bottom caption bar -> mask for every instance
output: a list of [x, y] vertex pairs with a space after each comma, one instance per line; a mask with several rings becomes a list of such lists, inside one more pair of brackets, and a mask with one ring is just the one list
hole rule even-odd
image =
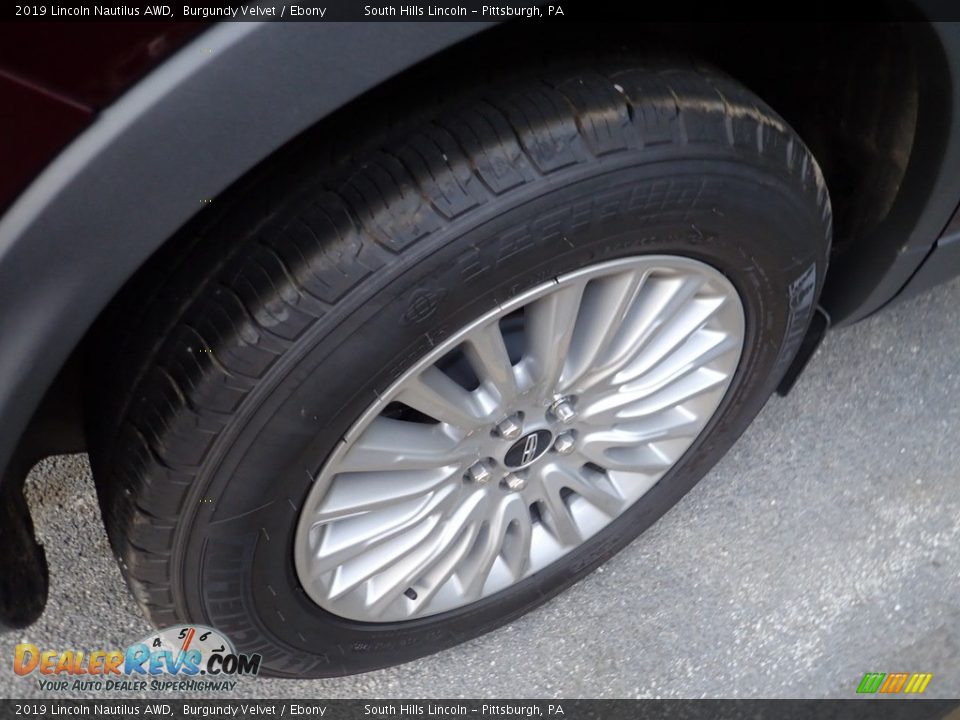
[[844, 718], [895, 718], [903, 720], [956, 717], [960, 709], [960, 700], [900, 700], [889, 699], [828, 700], [466, 700], [397, 700], [381, 701], [359, 700], [248, 700], [244, 701], [188, 700], [123, 700], [107, 701], [85, 700], [0, 700], [0, 718], [25, 717], [39, 718], [106, 717], [235, 718], [273, 717], [341, 719], [364, 718], [436, 718], [445, 717], [516, 718], [547, 717], [568, 720], [586, 719], [609, 720], [644, 718], [768, 718], [782, 720], [817, 717]]

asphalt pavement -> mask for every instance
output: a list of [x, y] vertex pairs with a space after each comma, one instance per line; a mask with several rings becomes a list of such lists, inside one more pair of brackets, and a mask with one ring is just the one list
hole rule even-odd
[[[960, 280], [892, 308], [860, 324], [831, 333], [790, 396], [772, 400], [724, 460], [673, 510], [625, 551], [562, 596], [503, 629], [443, 653], [399, 667], [347, 678], [316, 681], [244, 680], [229, 697], [407, 698], [506, 697], [851, 697], [864, 672], [931, 672], [927, 697], [960, 697]], [[44, 461], [31, 474], [28, 493], [53, 574], [50, 602], [41, 621], [25, 631], [0, 633], [0, 697], [42, 697], [34, 677], [20, 678], [11, 670], [15, 643], [28, 641], [53, 650], [124, 648], [150, 629], [126, 591], [109, 549], [97, 509], [89, 468], [85, 456], [63, 456]]]

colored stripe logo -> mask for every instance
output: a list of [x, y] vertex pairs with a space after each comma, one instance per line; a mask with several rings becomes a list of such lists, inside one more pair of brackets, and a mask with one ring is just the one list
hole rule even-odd
[[876, 693], [893, 694], [901, 693], [910, 694], [922, 694], [933, 677], [931, 673], [866, 673], [855, 691], [860, 694], [872, 694]]

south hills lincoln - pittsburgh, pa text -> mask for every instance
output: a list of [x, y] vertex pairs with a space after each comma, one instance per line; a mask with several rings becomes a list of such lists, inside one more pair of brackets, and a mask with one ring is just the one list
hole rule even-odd
[[471, 9], [461, 6], [409, 5], [388, 5], [384, 6], [364, 5], [363, 12], [364, 16], [373, 18], [378, 17], [495, 17], [499, 18], [514, 17], [537, 18], [547, 15], [554, 16], [560, 16], [564, 14], [560, 5], [521, 7], [506, 7], [485, 5], [476, 9]]

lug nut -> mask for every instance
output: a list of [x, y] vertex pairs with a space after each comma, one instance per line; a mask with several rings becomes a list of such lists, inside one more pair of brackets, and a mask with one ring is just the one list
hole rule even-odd
[[467, 474], [470, 480], [479, 484], [486, 484], [492, 477], [492, 473], [488, 465], [483, 461], [477, 461], [468, 469]]
[[515, 440], [519, 438], [522, 433], [522, 427], [520, 423], [520, 418], [516, 415], [512, 415], [499, 423], [496, 429], [498, 434], [503, 438], [507, 440]]
[[576, 417], [576, 413], [571, 402], [566, 398], [562, 398], [554, 403], [549, 410], [551, 414], [562, 423], [567, 424], [571, 422]]
[[554, 450], [560, 454], [567, 455], [573, 452], [575, 445], [574, 439], [571, 433], [564, 433], [556, 437], [554, 444]]
[[526, 487], [527, 481], [525, 477], [519, 474], [511, 472], [504, 475], [503, 482], [511, 491], [521, 491]]

